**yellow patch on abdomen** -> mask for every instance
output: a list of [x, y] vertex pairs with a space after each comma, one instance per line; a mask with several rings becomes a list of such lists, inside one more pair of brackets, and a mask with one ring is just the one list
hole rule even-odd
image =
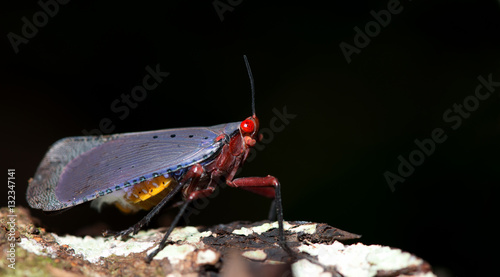
[[[125, 200], [135, 208], [140, 209], [149, 210], [155, 206], [166, 196], [172, 191], [175, 186], [176, 182], [173, 178], [161, 175], [155, 178], [138, 183], [128, 189], [124, 196]], [[126, 213], [133, 212], [135, 209], [128, 208], [123, 206], [118, 203], [114, 203], [121, 211]]]

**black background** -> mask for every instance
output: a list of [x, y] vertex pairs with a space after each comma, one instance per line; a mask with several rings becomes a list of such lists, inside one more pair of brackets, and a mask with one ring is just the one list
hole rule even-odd
[[[263, 127], [268, 127], [276, 109], [296, 115], [282, 131], [276, 133], [254, 159], [246, 165], [240, 176], [276, 175], [282, 183], [285, 219], [322, 222], [362, 235], [364, 244], [381, 244], [404, 249], [426, 259], [440, 276], [468, 276], [486, 274], [494, 259], [488, 253], [497, 237], [495, 202], [497, 196], [500, 134], [499, 87], [470, 114], [455, 131], [443, 118], [445, 111], [472, 95], [479, 84], [478, 75], [500, 82], [500, 3], [496, 1], [401, 1], [402, 12], [392, 17], [360, 52], [351, 56], [352, 62], [348, 63], [339, 46], [342, 41], [354, 45], [355, 27], [364, 28], [373, 18], [370, 12], [386, 9], [389, 1], [344, 1], [332, 3], [308, 2], [243, 1], [225, 14], [222, 22], [210, 1], [165, 1], [123, 2], [73, 1], [59, 7], [59, 12], [15, 53], [7, 35], [11, 32], [21, 36], [24, 15], [32, 22], [33, 14], [41, 10], [36, 1], [24, 1], [1, 9], [0, 90], [2, 94], [2, 170], [16, 168], [16, 206], [27, 206], [25, 195], [27, 183], [50, 144], [63, 137], [83, 135], [82, 130], [98, 129], [103, 117], [112, 120], [115, 133], [218, 124], [242, 120], [251, 114], [250, 87], [242, 55], [247, 54], [253, 70], [257, 93], [257, 112]], [[244, 191], [225, 189], [197, 216], [192, 216], [190, 224], [211, 225], [238, 220], [260, 220], [266, 218], [269, 200]], [[57, 216], [48, 217], [39, 211], [32, 211], [44, 227], [62, 233], [85, 234], [106, 228], [117, 229], [128, 227], [144, 214], [124, 217], [110, 208], [100, 214], [83, 204]], [[391, 190], [383, 175], [387, 170], [397, 174], [399, 154], [406, 158], [417, 148], [413, 141], [428, 139], [435, 128], [442, 128], [447, 137], [411, 176]], [[121, 121], [109, 104], [142, 83], [147, 66], [157, 66], [171, 74]]]

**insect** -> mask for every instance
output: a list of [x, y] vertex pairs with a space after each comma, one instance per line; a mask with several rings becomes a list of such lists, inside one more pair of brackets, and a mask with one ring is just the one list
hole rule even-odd
[[92, 200], [92, 206], [99, 207], [103, 204], [114, 204], [124, 212], [132, 212], [142, 209], [150, 211], [144, 218], [129, 228], [114, 234], [118, 236], [135, 235], [175, 195], [180, 193], [183, 199], [180, 210], [157, 248], [147, 256], [148, 263], [166, 246], [168, 237], [192, 201], [212, 194], [218, 185], [225, 184], [231, 187], [239, 187], [272, 198], [278, 222], [278, 242], [287, 252], [291, 251], [285, 241], [283, 227], [283, 216], [279, 181], [274, 176], [234, 178], [237, 171], [243, 164], [248, 156], [250, 150], [262, 137], [258, 134], [259, 121], [255, 113], [255, 91], [252, 73], [246, 56], [244, 56], [252, 91], [252, 115], [241, 122], [222, 124], [210, 127], [198, 127], [118, 134], [105, 136], [85, 136], [64, 138], [53, 144], [44, 157], [28, 187], [27, 200], [31, 207], [48, 211], [62, 210]]

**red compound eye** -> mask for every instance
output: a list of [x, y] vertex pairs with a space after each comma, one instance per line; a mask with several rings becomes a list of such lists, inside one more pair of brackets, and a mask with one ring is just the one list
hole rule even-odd
[[252, 133], [254, 131], [255, 127], [255, 125], [253, 121], [249, 119], [246, 119], [241, 123], [240, 128], [244, 133]]

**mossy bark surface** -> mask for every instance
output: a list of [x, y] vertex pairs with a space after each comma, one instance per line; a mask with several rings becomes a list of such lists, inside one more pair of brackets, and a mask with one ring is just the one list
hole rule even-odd
[[[1, 218], [0, 226], [1, 236], [0, 246], [2, 251], [0, 275], [4, 276], [260, 276], [414, 276], [434, 276], [428, 263], [409, 253], [385, 246], [375, 245], [365, 245], [359, 242], [360, 236], [321, 223], [301, 222], [285, 222], [285, 230], [287, 242], [296, 255], [290, 255], [279, 246], [277, 239], [277, 223], [268, 221], [254, 222], [236, 222], [208, 227], [177, 227], [169, 238], [170, 244], [156, 256], [151, 263], [146, 263], [145, 258], [156, 246], [163, 236], [165, 229], [156, 229], [141, 231], [136, 235], [125, 240], [111, 237], [82, 237], [54, 234], [36, 226], [27, 209], [20, 207], [15, 210], [16, 218], [15, 232], [11, 233], [7, 218], [9, 211], [6, 207], [0, 210]], [[10, 237], [16, 237], [14, 269], [9, 266]]]

